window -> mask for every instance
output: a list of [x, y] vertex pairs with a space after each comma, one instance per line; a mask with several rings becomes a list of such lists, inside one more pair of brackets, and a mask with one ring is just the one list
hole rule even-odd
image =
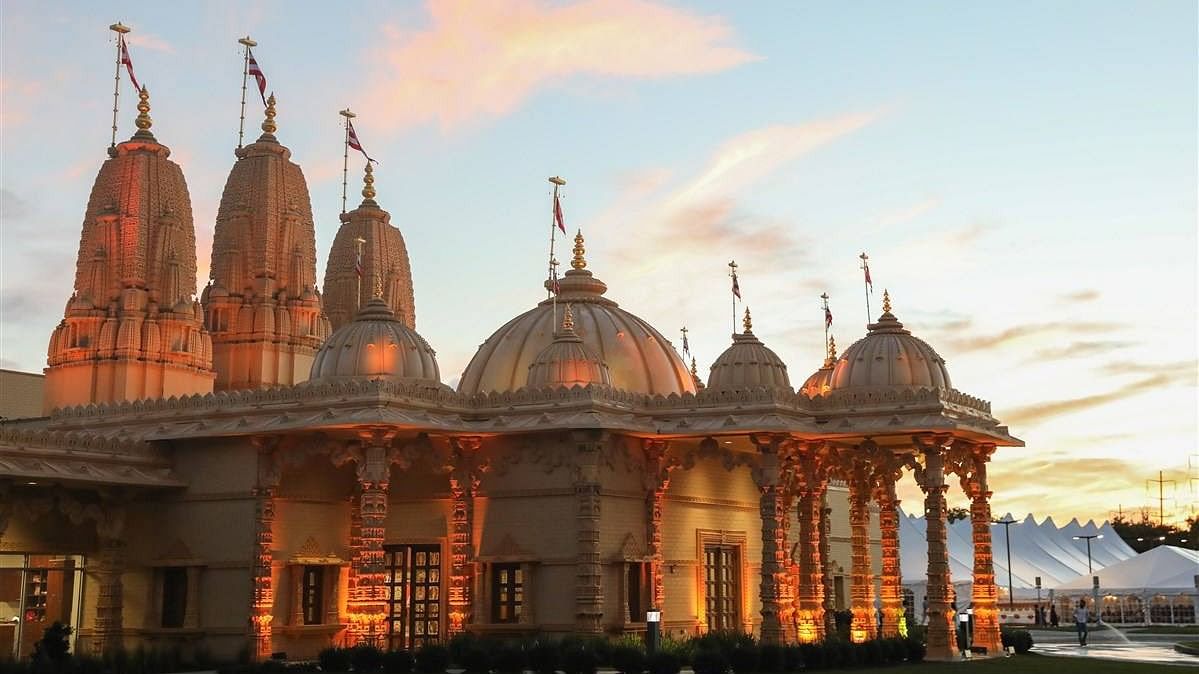
[[740, 556], [738, 547], [725, 545], [704, 545], [705, 596], [707, 625], [709, 630], [734, 630], [739, 628], [741, 596], [740, 589]]
[[324, 566], [308, 565], [303, 567], [301, 594], [303, 625], [318, 625], [323, 623], [323, 606]]
[[441, 546], [436, 544], [386, 546], [385, 551], [385, 564], [389, 597], [388, 622], [389, 644], [391, 648], [414, 650], [428, 643], [439, 642], [441, 635]]
[[522, 607], [523, 583], [523, 575], [520, 564], [492, 564], [492, 623], [514, 623], [519, 621]]
[[646, 618], [646, 613], [650, 606], [650, 602], [652, 598], [650, 576], [650, 564], [637, 562], [626, 563], [626, 579], [628, 621], [633, 622], [644, 622]]
[[24, 621], [29, 622], [40, 622], [46, 619], [49, 576], [49, 570], [44, 568], [29, 568], [26, 573], [26, 586], [24, 606], [25, 610]]
[[186, 609], [188, 582], [186, 567], [164, 567], [161, 572], [162, 578], [162, 589], [161, 626], [165, 628], [183, 628]]

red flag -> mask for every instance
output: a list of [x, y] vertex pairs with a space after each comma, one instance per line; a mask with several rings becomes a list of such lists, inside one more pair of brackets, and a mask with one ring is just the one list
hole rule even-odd
[[867, 260], [863, 260], [863, 267], [865, 278], [865, 282], [871, 294], [873, 289], [872, 280]]
[[825, 314], [825, 318], [826, 328], [830, 327], [833, 321], [833, 316], [830, 309], [826, 306], [824, 309]]
[[551, 267], [551, 290], [554, 295], [560, 295], [560, 285], [557, 270], [557, 263], [555, 262]]
[[364, 268], [363, 263], [361, 245], [357, 252], [354, 270], [355, 270], [356, 275], [360, 278], [364, 275]]
[[742, 299], [739, 286], [739, 281], [736, 272], [732, 272], [732, 292], [734, 296], [738, 299]]
[[131, 59], [123, 34], [119, 39], [120, 55], [120, 60], [122, 64], [126, 66], [130, 79], [135, 88], [140, 91], [141, 87], [138, 82], [134, 73], [133, 65]]
[[557, 193], [555, 193], [554, 200], [554, 218], [557, 225], [564, 235], [566, 234], [566, 230], [564, 222], [564, 218], [559, 199]]
[[350, 120], [348, 116], [346, 119], [347, 129], [347, 143], [349, 147], [362, 153], [368, 160], [370, 162], [378, 163], [365, 152], [358, 138]]
[[265, 93], [267, 85], [266, 77], [247, 46], [248, 64], [248, 74], [254, 77], [257, 83], [264, 106], [268, 105]]

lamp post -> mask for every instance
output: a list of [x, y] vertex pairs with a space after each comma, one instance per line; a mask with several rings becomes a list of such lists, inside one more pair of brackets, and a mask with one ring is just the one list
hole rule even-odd
[[1010, 525], [1015, 524], [1017, 520], [1011, 519], [1006, 519], [1002, 520], [992, 520], [993, 523], [1004, 525], [1005, 529], [1005, 544], [1007, 559], [1008, 580], [1009, 592], [1009, 609], [1014, 608], [1014, 600], [1011, 561], [1010, 538]]
[[1104, 534], [1096, 534], [1094, 535], [1076, 535], [1072, 537], [1075, 540], [1086, 540], [1087, 553], [1088, 559], [1088, 575], [1092, 575], [1091, 543], [1092, 539], [1102, 539]]

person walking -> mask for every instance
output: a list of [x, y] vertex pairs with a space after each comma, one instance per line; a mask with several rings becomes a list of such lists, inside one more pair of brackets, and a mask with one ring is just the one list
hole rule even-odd
[[1050, 623], [1051, 627], [1056, 628], [1059, 626], [1059, 618], [1058, 614], [1056, 610], [1056, 604], [1050, 605]]
[[1088, 634], [1088, 610], [1086, 606], [1085, 600], [1079, 600], [1078, 606], [1074, 612], [1074, 617], [1080, 646], [1086, 646]]

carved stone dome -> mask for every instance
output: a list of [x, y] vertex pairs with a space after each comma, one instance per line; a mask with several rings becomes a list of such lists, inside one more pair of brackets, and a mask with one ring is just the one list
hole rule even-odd
[[[608, 366], [612, 387], [638, 393], [665, 395], [696, 391], [696, 386], [686, 366], [671, 344], [646, 321], [618, 307], [616, 302], [603, 296], [608, 287], [586, 268], [582, 235], [575, 237], [573, 268], [560, 279], [557, 312], [562, 312], [567, 302], [573, 306], [574, 331], [587, 349]], [[554, 302], [548, 299], [506, 323], [485, 340], [462, 374], [458, 389], [462, 394], [513, 391], [528, 385], [530, 367], [553, 340], [556, 324]]]
[[831, 389], [832, 375], [837, 358], [835, 340], [830, 336], [827, 356], [822, 367], [809, 376], [801, 386], [799, 392], [812, 398], [827, 394]]
[[867, 336], [850, 346], [835, 364], [831, 379], [831, 390], [859, 388], [933, 388], [948, 389], [952, 387], [950, 377], [944, 361], [928, 343], [912, 335], [891, 312], [889, 296], [884, 295], [884, 312], [876, 323], [869, 325]]
[[440, 375], [434, 351], [423, 338], [399, 319], [382, 298], [376, 297], [366, 304], [353, 320], [335, 331], [318, 351], [312, 366], [309, 380], [315, 383], [351, 378], [396, 378], [408, 380], [419, 380], [440, 384]]
[[531, 388], [588, 386], [588, 385], [611, 386], [611, 374], [606, 364], [586, 346], [574, 330], [572, 306], [568, 304], [565, 309], [562, 329], [555, 333], [553, 341], [538, 354], [528, 371], [527, 385]]
[[744, 321], [745, 332], [733, 335], [733, 343], [716, 360], [711, 367], [707, 387], [710, 391], [722, 391], [741, 390], [753, 388], [791, 389], [786, 365], [774, 352], [763, 344], [752, 332], [752, 322], [747, 308]]

